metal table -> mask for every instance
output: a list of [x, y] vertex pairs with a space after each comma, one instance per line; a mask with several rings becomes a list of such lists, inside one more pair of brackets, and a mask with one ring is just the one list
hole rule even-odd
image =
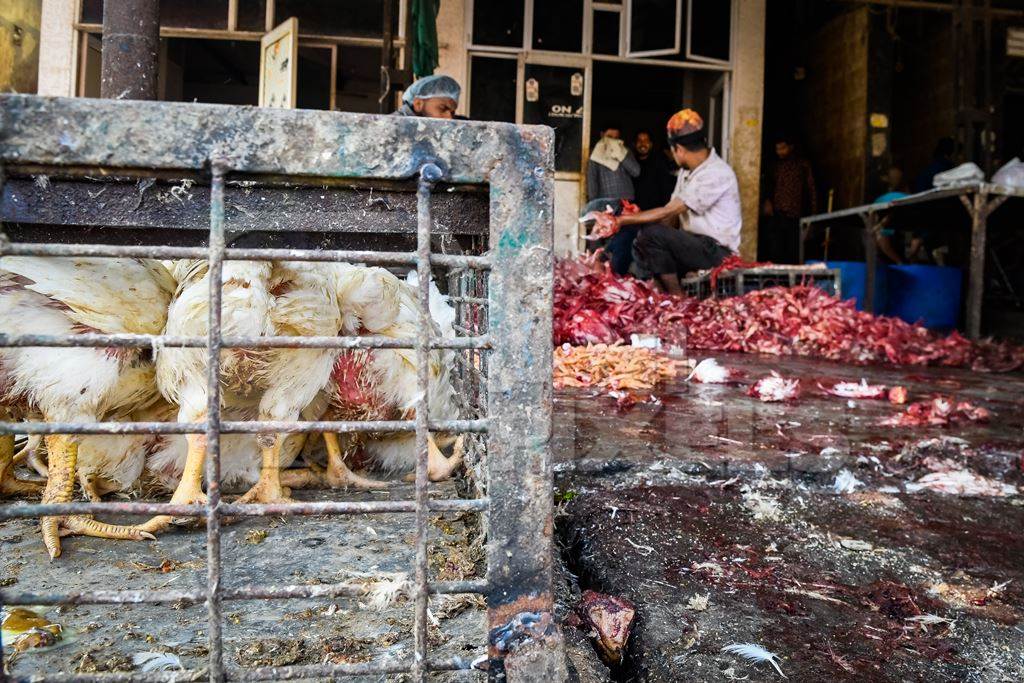
[[988, 217], [1010, 197], [1024, 198], [1024, 190], [983, 182], [975, 182], [946, 188], [937, 188], [891, 201], [864, 205], [801, 218], [800, 262], [804, 261], [805, 241], [813, 224], [859, 218], [861, 222], [867, 268], [867, 280], [865, 290], [865, 308], [872, 312], [878, 255], [875, 235], [883, 219], [892, 212], [906, 207], [935, 202], [956, 197], [966, 209], [971, 219], [971, 235], [969, 265], [970, 272], [967, 299], [966, 332], [971, 339], [980, 337], [985, 258]]

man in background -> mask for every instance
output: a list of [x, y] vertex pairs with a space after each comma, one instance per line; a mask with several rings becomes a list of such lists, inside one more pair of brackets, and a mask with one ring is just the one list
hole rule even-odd
[[405, 116], [415, 116], [429, 118], [454, 119], [461, 93], [461, 88], [456, 80], [446, 75], [431, 75], [418, 79], [404, 92], [401, 106], [392, 115]]
[[616, 125], [605, 127], [601, 137], [595, 145], [588, 161], [587, 174], [587, 197], [589, 201], [599, 198], [609, 198], [634, 200], [636, 195], [633, 180], [640, 174], [640, 167], [621, 138], [621, 129]]
[[593, 218], [607, 235], [630, 226], [643, 226], [635, 244], [634, 254], [643, 270], [652, 274], [664, 291], [673, 294], [682, 294], [680, 278], [690, 272], [714, 267], [739, 250], [742, 221], [738, 184], [734, 171], [709, 145], [702, 117], [694, 110], [684, 109], [671, 117], [667, 125], [668, 143], [675, 161], [681, 168], [674, 191], [664, 206], [632, 214], [594, 213]]
[[644, 129], [636, 134], [633, 148], [639, 165], [640, 171], [634, 183], [636, 191], [636, 204], [642, 210], [652, 209], [664, 205], [668, 200], [672, 192], [676, 179], [669, 167], [669, 160], [663, 155], [655, 152], [653, 143], [650, 133]]
[[912, 188], [913, 192], [917, 193], [933, 189], [935, 175], [954, 168], [953, 157], [955, 150], [955, 141], [949, 137], [944, 137], [937, 142], [930, 162], [915, 179]]
[[817, 213], [817, 194], [810, 162], [798, 154], [794, 137], [783, 132], [775, 140], [775, 160], [766, 177], [762, 215], [759, 259], [779, 263], [797, 263], [799, 255], [800, 217]]

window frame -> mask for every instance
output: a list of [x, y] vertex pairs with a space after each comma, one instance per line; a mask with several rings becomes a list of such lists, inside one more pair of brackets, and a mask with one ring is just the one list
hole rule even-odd
[[[675, 12], [674, 48], [662, 48], [651, 50], [635, 51], [631, 50], [632, 21], [633, 17], [633, 4], [635, 0], [625, 0], [624, 6], [625, 40], [625, 49], [622, 55], [626, 57], [637, 58], [675, 55], [681, 53], [683, 47], [681, 25], [683, 0], [675, 0], [676, 7]], [[691, 6], [689, 0], [687, 0], [687, 13]], [[687, 36], [689, 36], [690, 28], [688, 23], [687, 30]], [[622, 35], [620, 31], [620, 48]]]

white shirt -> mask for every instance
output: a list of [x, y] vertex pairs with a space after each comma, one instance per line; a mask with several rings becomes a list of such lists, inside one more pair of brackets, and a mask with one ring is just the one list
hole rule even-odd
[[712, 148], [709, 157], [693, 170], [681, 169], [671, 198], [683, 202], [689, 210], [680, 216], [681, 227], [691, 233], [709, 236], [735, 253], [739, 251], [742, 217], [737, 178], [733, 170]]

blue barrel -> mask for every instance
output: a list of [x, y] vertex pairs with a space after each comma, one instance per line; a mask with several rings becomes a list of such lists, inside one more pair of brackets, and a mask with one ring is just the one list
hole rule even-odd
[[960, 315], [963, 273], [959, 268], [924, 265], [889, 265], [889, 294], [886, 313], [912, 323], [919, 322], [929, 329], [950, 330], [958, 327]]
[[[840, 270], [841, 286], [841, 294], [843, 299], [855, 299], [857, 310], [865, 310], [864, 304], [865, 300], [867, 279], [867, 267], [865, 262], [830, 261], [826, 263], [827, 267]], [[884, 311], [887, 303], [888, 273], [886, 265], [879, 262], [876, 272], [874, 298], [874, 312], [879, 313]], [[821, 261], [808, 261], [808, 263], [816, 263]]]

